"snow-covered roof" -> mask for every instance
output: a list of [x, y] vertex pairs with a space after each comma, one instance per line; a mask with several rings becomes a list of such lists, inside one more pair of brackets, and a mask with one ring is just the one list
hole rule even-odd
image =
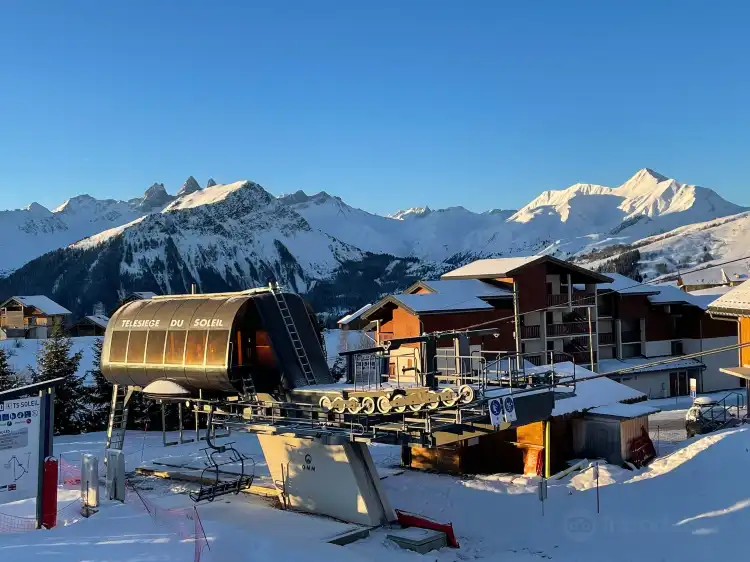
[[710, 295], [718, 297], [727, 293], [731, 291], [734, 288], [726, 284], [703, 289], [698, 289], [689, 291], [689, 294], [697, 296], [708, 296]]
[[345, 325], [358, 318], [373, 306], [372, 304], [367, 304], [362, 307], [356, 311], [347, 315], [346, 315], [337, 321], [337, 324], [341, 325]]
[[144, 291], [140, 292], [135, 292], [131, 293], [130, 297], [136, 297], [140, 299], [150, 299], [156, 296], [157, 296], [157, 294], [153, 292], [147, 291]]
[[99, 315], [90, 315], [84, 317], [94, 324], [102, 328], [106, 329], [109, 321], [109, 319], [107, 316]]
[[630, 419], [645, 416], [659, 412], [659, 409], [645, 404], [626, 404], [618, 403], [598, 407], [587, 411], [588, 414], [626, 419]]
[[521, 269], [534, 263], [551, 262], [555, 264], [577, 272], [593, 279], [600, 283], [610, 281], [606, 276], [548, 255], [534, 255], [521, 257], [484, 259], [477, 260], [442, 275], [441, 279], [474, 279], [511, 277]]
[[11, 301], [15, 301], [25, 307], [32, 307], [47, 315], [68, 315], [73, 314], [69, 310], [60, 305], [46, 296], [42, 295], [33, 295], [31, 296], [14, 296], [8, 299], [4, 302], [0, 306], [4, 306]]
[[670, 284], [641, 284], [631, 278], [615, 273], [607, 273], [613, 279], [612, 283], [600, 284], [599, 291], [611, 291], [625, 295], [646, 295], [652, 304], [673, 304], [678, 303], [691, 305], [706, 310], [709, 304], [718, 297], [714, 294], [704, 294], [688, 293]]
[[[574, 395], [568, 398], [559, 398], [563, 394], [558, 392], [552, 415], [557, 416], [583, 411], [598, 407], [626, 401], [641, 400], [646, 398], [646, 394], [606, 377], [590, 378], [597, 377], [597, 373], [576, 365], [571, 362], [555, 363], [555, 372], [559, 375], [571, 375], [575, 372], [576, 383]], [[548, 369], [548, 367], [539, 367], [536, 369]]]
[[738, 316], [750, 316], [750, 281], [746, 281], [712, 302], [709, 306], [709, 310], [712, 314]]
[[[603, 359], [599, 361], [599, 369], [601, 373], [607, 373], [616, 372], [625, 369], [633, 369], [622, 375], [634, 374], [693, 368], [700, 368], [704, 365], [695, 359], [683, 359], [675, 358], [675, 361], [658, 365], [651, 365], [650, 364], [671, 359], [668, 355], [667, 357], [636, 357], [625, 359]], [[644, 365], [650, 365], [649, 366], [640, 367]]]
[[[411, 287], [424, 286], [436, 293], [447, 295], [452, 294], [464, 297], [505, 297], [512, 298], [512, 290], [496, 286], [484, 281], [477, 279], [444, 279], [438, 280], [421, 281]], [[406, 290], [404, 294], [410, 291]]]
[[659, 293], [648, 297], [649, 301], [654, 304], [665, 304], [680, 303], [692, 305], [700, 308], [706, 310], [711, 303], [717, 299], [717, 295], [697, 295], [685, 292], [673, 286], [667, 285], [653, 285], [653, 287], [659, 289]]
[[598, 287], [599, 291], [612, 291], [621, 294], [654, 294], [660, 292], [657, 285], [640, 284], [638, 281], [617, 273], [607, 273], [607, 276], [614, 280], [610, 283], [603, 283]]
[[446, 293], [419, 294], [415, 295], [403, 294], [394, 295], [391, 297], [415, 312], [420, 313], [435, 312], [444, 311], [449, 312], [470, 310], [493, 309], [493, 306], [481, 299], [475, 296], [467, 296], [464, 294], [450, 292]]
[[747, 263], [739, 265], [731, 265], [718, 268], [714, 266], [687, 273], [681, 276], [684, 284], [690, 285], [736, 283], [750, 279]]

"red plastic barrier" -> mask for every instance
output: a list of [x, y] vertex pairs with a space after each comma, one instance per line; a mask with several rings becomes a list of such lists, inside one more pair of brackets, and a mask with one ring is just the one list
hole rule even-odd
[[50, 457], [44, 460], [44, 469], [41, 498], [42, 500], [42, 518], [41, 525], [43, 528], [50, 529], [56, 527], [57, 513], [57, 495], [58, 465], [57, 459]]
[[436, 522], [427, 518], [399, 510], [395, 509], [398, 521], [402, 525], [406, 527], [415, 527], [444, 532], [446, 535], [448, 545], [455, 548], [459, 548], [459, 544], [457, 540], [451, 523], [444, 524]]

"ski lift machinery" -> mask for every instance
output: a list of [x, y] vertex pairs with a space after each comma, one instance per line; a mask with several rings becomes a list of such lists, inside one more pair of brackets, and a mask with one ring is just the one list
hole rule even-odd
[[[109, 447], [122, 449], [128, 406], [121, 399], [135, 391], [162, 402], [179, 404], [206, 418], [209, 433], [217, 427], [266, 435], [289, 435], [331, 443], [376, 442], [411, 445], [432, 446], [463, 438], [467, 431], [490, 431], [487, 401], [494, 396], [512, 395], [520, 402], [518, 424], [547, 418], [553, 409], [555, 385], [571, 383], [554, 374], [554, 366], [528, 375], [524, 356], [515, 352], [470, 350], [469, 340], [498, 334], [496, 329], [436, 333], [387, 341], [377, 347], [341, 353], [347, 362], [350, 380], [345, 383], [335, 381], [329, 369], [321, 331], [312, 308], [299, 296], [273, 283], [267, 287], [232, 293], [158, 296], [125, 304], [112, 315], [105, 336], [102, 355], [102, 373], [113, 386], [113, 401], [108, 434], [116, 435]], [[212, 456], [218, 445], [207, 437], [209, 464], [217, 475], [216, 490], [204, 490], [201, 499], [235, 491], [220, 475]], [[245, 474], [240, 474], [238, 487], [249, 482]], [[234, 456], [233, 447], [225, 445], [224, 453]], [[412, 361], [399, 360], [409, 355]]]

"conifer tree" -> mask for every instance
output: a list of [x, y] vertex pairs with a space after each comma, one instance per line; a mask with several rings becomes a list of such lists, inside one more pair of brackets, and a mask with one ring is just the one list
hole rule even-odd
[[96, 338], [92, 345], [93, 359], [92, 367], [88, 372], [92, 384], [89, 394], [89, 417], [87, 430], [91, 431], [104, 431], [106, 428], [112, 396], [112, 384], [105, 379], [101, 371], [101, 359], [103, 343], [103, 338]]
[[65, 335], [61, 326], [55, 326], [49, 338], [44, 340], [37, 357], [37, 365], [33, 372], [33, 382], [41, 382], [57, 378], [64, 378], [63, 382], [56, 387], [55, 392], [54, 417], [54, 429], [56, 434], [76, 434], [86, 429], [88, 398], [88, 390], [83, 383], [83, 377], [78, 374], [78, 370], [82, 356], [82, 352], [71, 353], [72, 349], [72, 340]]
[[20, 386], [23, 384], [21, 377], [17, 374], [8, 361], [9, 353], [5, 348], [0, 347], [0, 391], [7, 390]]

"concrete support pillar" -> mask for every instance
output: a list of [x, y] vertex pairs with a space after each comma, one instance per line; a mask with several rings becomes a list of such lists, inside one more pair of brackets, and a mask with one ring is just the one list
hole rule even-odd
[[345, 440], [333, 441], [277, 435], [266, 435], [258, 434], [258, 438], [268, 467], [283, 504], [300, 511], [328, 516], [360, 525], [379, 526], [395, 520], [395, 513], [381, 485], [379, 477], [368, 448], [365, 444]]
[[616, 359], [623, 359], [622, 331], [621, 319], [617, 318], [619, 319], [614, 320], [614, 328], [616, 348]]

